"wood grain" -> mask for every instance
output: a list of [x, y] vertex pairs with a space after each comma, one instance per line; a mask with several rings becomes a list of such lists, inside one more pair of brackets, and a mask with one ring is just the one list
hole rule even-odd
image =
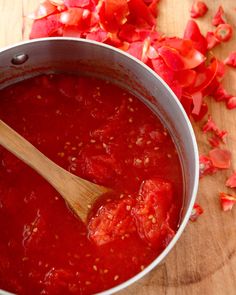
[[[173, 250], [161, 265], [144, 278], [123, 291], [119, 292], [120, 295], [140, 295], [144, 294], [151, 295], [196, 295], [201, 294], [212, 295], [236, 295], [236, 208], [230, 212], [221, 212], [218, 195], [221, 190], [230, 192], [224, 185], [226, 179], [236, 167], [236, 110], [229, 111], [220, 103], [215, 103], [210, 97], [208, 101], [210, 112], [220, 128], [229, 130], [229, 134], [226, 146], [232, 151], [233, 161], [231, 170], [204, 178], [200, 183], [198, 197], [198, 202], [204, 207], [205, 213], [196, 223], [189, 223], [184, 233]], [[25, 21], [23, 27], [22, 15], [27, 15], [38, 4], [38, 0], [0, 0], [0, 9], [1, 13], [0, 24], [0, 46], [11, 44], [20, 40], [23, 34], [26, 39], [29, 31], [29, 23]], [[169, 35], [177, 35], [182, 36], [184, 28], [189, 18], [189, 9], [193, 0], [161, 0], [159, 6], [158, 28]], [[214, 29], [209, 23], [219, 4], [223, 4], [229, 21], [236, 28], [236, 5], [235, 0], [210, 0], [205, 1], [209, 7], [208, 15], [197, 21], [204, 32]], [[231, 50], [236, 50], [236, 33], [231, 41], [220, 46], [213, 53], [224, 59]], [[225, 88], [236, 95], [236, 70], [229, 69], [224, 82]], [[200, 130], [200, 125], [194, 125], [200, 152], [208, 152], [209, 148], [206, 137]]]

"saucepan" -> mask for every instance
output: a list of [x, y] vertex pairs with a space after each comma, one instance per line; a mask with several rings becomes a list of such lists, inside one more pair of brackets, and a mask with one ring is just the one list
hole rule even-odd
[[[127, 287], [148, 273], [162, 261], [174, 246], [180, 237], [189, 219], [194, 203], [197, 191], [199, 175], [198, 152], [195, 136], [190, 122], [185, 112], [178, 99], [166, 83], [155, 73], [151, 69], [135, 58], [123, 52], [108, 45], [101, 44], [97, 42], [80, 39], [70, 38], [45, 38], [26, 42], [9, 47], [0, 51], [0, 89], [25, 79], [45, 73], [66, 73], [91, 75], [110, 80], [133, 93], [155, 113], [167, 128], [172, 136], [179, 153], [182, 165], [184, 189], [184, 197], [182, 215], [179, 227], [174, 237], [161, 254], [157, 256], [153, 262], [142, 271], [127, 281], [99, 294], [111, 294]], [[0, 290], [0, 294], [11, 294], [6, 291]]]

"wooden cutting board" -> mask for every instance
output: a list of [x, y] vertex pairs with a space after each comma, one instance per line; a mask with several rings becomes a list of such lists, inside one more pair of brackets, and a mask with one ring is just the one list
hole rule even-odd
[[[219, 127], [229, 131], [226, 147], [232, 151], [233, 160], [231, 170], [201, 179], [198, 196], [198, 202], [203, 206], [205, 213], [194, 223], [189, 223], [184, 233], [171, 253], [167, 257], [164, 262], [143, 279], [118, 294], [124, 295], [135, 294], [159, 295], [163, 294], [170, 295], [227, 295], [236, 294], [236, 207], [230, 212], [222, 212], [219, 205], [219, 191], [231, 192], [224, 185], [226, 179], [236, 167], [236, 110], [228, 111], [222, 103], [216, 103], [209, 98], [208, 103], [212, 115]], [[24, 17], [34, 10], [40, 0], [0, 0], [0, 47], [13, 44], [27, 37], [29, 30], [29, 23]], [[182, 36], [184, 28], [189, 17], [189, 9], [193, 0], [161, 0], [159, 6], [158, 28], [169, 35]], [[221, 2], [225, 9], [229, 23], [234, 25], [234, 37], [231, 41], [220, 46], [214, 52], [218, 57], [225, 58], [231, 50], [236, 50], [236, 0], [226, 0], [222, 1], [216, 0], [206, 0], [210, 12], [198, 22], [203, 31], [212, 30], [210, 23], [211, 18]], [[224, 82], [227, 89], [236, 95], [236, 70], [229, 69]], [[199, 146], [200, 153], [207, 152], [209, 148], [206, 138], [202, 133], [199, 126], [194, 126]]]

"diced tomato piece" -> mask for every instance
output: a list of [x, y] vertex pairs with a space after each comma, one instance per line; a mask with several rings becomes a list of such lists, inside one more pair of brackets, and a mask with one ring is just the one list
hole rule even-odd
[[179, 52], [175, 49], [167, 46], [163, 46], [158, 49], [158, 52], [165, 62], [169, 68], [173, 70], [174, 71], [179, 71], [184, 69], [184, 63], [181, 57]]
[[200, 178], [202, 178], [202, 177], [207, 175], [212, 174], [218, 171], [218, 169], [213, 165], [212, 161], [208, 156], [204, 155], [200, 155], [199, 161], [200, 163]]
[[227, 169], [230, 167], [231, 161], [231, 154], [228, 150], [224, 150], [219, 148], [214, 148], [216, 149], [213, 149], [209, 152], [209, 156], [212, 162], [214, 167], [221, 169]]
[[205, 38], [201, 33], [199, 28], [197, 24], [194, 20], [189, 20], [185, 29], [184, 34], [184, 39], [188, 39], [193, 41], [194, 48], [201, 52], [204, 56], [205, 55], [207, 48], [207, 42]]
[[101, 6], [98, 15], [99, 13], [100, 20], [100, 24], [106, 31], [111, 32], [117, 32], [123, 24], [125, 24], [127, 20], [127, 17], [129, 13], [129, 8], [126, 0], [105, 0], [101, 2]]
[[233, 109], [236, 108], [236, 97], [235, 96], [231, 96], [228, 100], [226, 106], [227, 104], [227, 108], [229, 109]]
[[228, 194], [227, 194], [223, 192], [221, 192], [220, 195], [220, 200], [221, 206], [223, 211], [230, 211], [235, 203], [236, 203], [236, 195]]
[[236, 68], [236, 51], [234, 51], [230, 53], [228, 57], [224, 60], [224, 63], [228, 65]]
[[219, 25], [218, 25], [214, 33], [216, 38], [221, 42], [225, 42], [231, 39], [233, 33], [233, 29], [231, 25], [229, 24], [221, 24]]
[[219, 44], [220, 44], [220, 42], [216, 37], [214, 33], [214, 32], [209, 31], [209, 33], [208, 31], [206, 37], [207, 45], [207, 49], [209, 50], [213, 48]]
[[226, 22], [224, 11], [222, 6], [219, 6], [217, 11], [212, 20], [212, 24], [215, 26], [217, 26], [221, 24], [225, 24]]
[[95, 216], [90, 219], [88, 226], [88, 234], [90, 239], [95, 242], [96, 245], [100, 246], [109, 243], [118, 239], [123, 239], [127, 233], [128, 234], [135, 232], [136, 228], [132, 217], [131, 216], [131, 212], [133, 204], [133, 200], [127, 198], [123, 198], [123, 199], [111, 202], [104, 205], [99, 208]]
[[196, 221], [201, 214], [203, 214], [204, 210], [203, 209], [199, 204], [195, 203], [193, 208], [192, 211], [190, 218], [191, 221], [194, 222]]
[[174, 234], [173, 230], [169, 226], [168, 220], [169, 218], [169, 212], [171, 208], [171, 204], [173, 196], [173, 189], [171, 183], [157, 178], [153, 178], [155, 179], [150, 179], [143, 182], [140, 188], [139, 195], [140, 195], [135, 206], [132, 211], [133, 216], [134, 216], [139, 235], [142, 239], [153, 247], [157, 245], [163, 237], [163, 235], [168, 234], [172, 238]]
[[236, 186], [236, 172], [235, 172], [227, 179], [226, 184], [226, 186], [233, 188], [235, 188]]
[[39, 6], [36, 11], [28, 16], [30, 18], [35, 19], [33, 20], [40, 19], [46, 17], [51, 14], [52, 14], [57, 11], [57, 6], [53, 5], [50, 1], [46, 0], [39, 4]]
[[32, 26], [31, 32], [30, 35], [30, 39], [46, 37], [49, 37], [53, 35], [62, 35], [62, 32], [58, 31], [63, 28], [64, 25], [60, 22], [60, 14], [53, 14], [41, 19], [35, 20]]
[[202, 1], [196, 0], [195, 0], [193, 4], [192, 5], [190, 12], [191, 17], [194, 18], [202, 17], [203, 16], [207, 13], [208, 9], [207, 5]]

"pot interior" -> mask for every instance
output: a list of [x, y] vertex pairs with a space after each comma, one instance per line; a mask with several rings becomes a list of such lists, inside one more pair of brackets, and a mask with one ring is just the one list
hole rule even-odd
[[198, 178], [198, 157], [195, 140], [191, 126], [179, 102], [165, 82], [164, 82], [146, 66], [125, 54], [121, 53], [117, 50], [110, 47], [93, 42], [81, 40], [58, 38], [52, 39], [38, 40], [29, 42], [15, 46], [0, 52], [0, 89], [25, 79], [45, 73], [67, 73], [93, 76], [109, 80], [132, 93], [148, 106], [159, 118], [171, 134], [177, 148], [182, 165], [184, 189], [183, 190], [183, 209], [180, 224], [189, 216], [194, 201]]

